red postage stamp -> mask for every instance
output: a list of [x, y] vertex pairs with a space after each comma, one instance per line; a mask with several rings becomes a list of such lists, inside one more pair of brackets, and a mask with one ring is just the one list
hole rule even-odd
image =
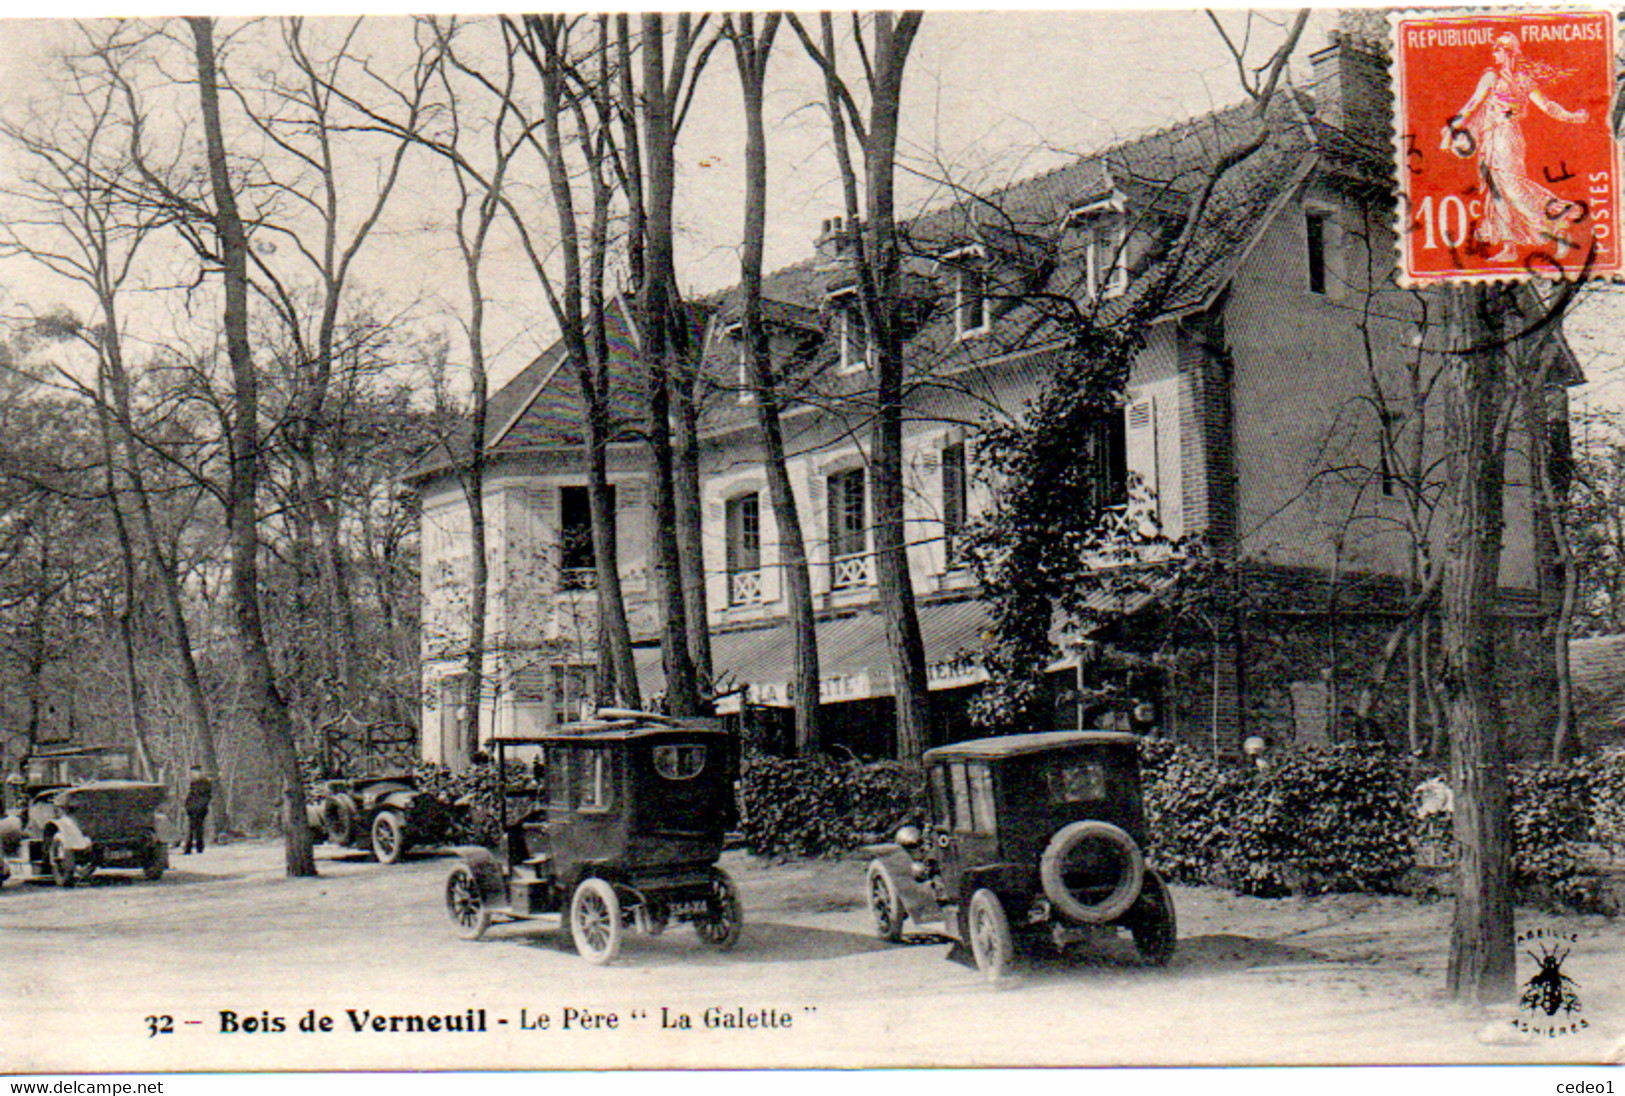
[[1396, 147], [1401, 206], [1398, 219], [1400, 279], [1405, 284], [1618, 275], [1622, 270], [1619, 230], [1619, 164], [1613, 129], [1615, 17], [1607, 11], [1500, 11], [1481, 13], [1395, 16]]

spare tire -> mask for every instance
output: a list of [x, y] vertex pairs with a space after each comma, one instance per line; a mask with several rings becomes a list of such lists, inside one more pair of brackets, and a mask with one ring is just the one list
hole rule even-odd
[[[1138, 897], [1143, 883], [1145, 868], [1143, 853], [1131, 836], [1118, 826], [1096, 820], [1071, 823], [1056, 833], [1047, 846], [1040, 860], [1040, 875], [1044, 893], [1053, 905], [1069, 918], [1083, 924], [1102, 924], [1118, 918], [1130, 908]], [[1110, 854], [1121, 860], [1121, 868], [1110, 892], [1098, 902], [1085, 905], [1068, 886], [1065, 877], [1068, 858], [1082, 845], [1092, 841], [1106, 844]]]

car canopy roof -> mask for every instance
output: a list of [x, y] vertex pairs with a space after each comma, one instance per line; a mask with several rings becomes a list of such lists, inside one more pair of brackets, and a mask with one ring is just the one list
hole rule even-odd
[[1128, 732], [1110, 731], [1053, 731], [990, 737], [951, 744], [929, 750], [922, 757], [927, 764], [948, 760], [992, 760], [1056, 749], [1089, 746], [1132, 745], [1138, 742], [1138, 736]]

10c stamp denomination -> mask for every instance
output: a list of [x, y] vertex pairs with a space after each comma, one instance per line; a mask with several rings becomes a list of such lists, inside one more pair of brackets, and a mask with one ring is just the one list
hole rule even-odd
[[1614, 16], [1609, 12], [1556, 10], [1393, 16], [1396, 141], [1400, 203], [1398, 220], [1400, 279], [1404, 284], [1619, 275], [1622, 271], [1618, 221], [1619, 161], [1612, 127], [1615, 43]]

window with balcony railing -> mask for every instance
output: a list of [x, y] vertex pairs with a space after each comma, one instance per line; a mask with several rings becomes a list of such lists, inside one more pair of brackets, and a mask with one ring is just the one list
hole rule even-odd
[[831, 474], [827, 481], [830, 536], [831, 588], [837, 591], [872, 583], [872, 562], [868, 552], [867, 535], [868, 530], [865, 473], [861, 467]]
[[728, 498], [726, 505], [727, 568], [729, 579], [729, 604], [735, 606], [760, 604], [762, 600], [760, 510], [759, 492]]
[[[589, 489], [584, 485], [568, 485], [560, 487], [559, 526], [559, 576], [558, 589], [562, 591], [582, 591], [596, 589], [597, 581]], [[607, 487], [610, 513], [615, 512], [614, 486]]]

